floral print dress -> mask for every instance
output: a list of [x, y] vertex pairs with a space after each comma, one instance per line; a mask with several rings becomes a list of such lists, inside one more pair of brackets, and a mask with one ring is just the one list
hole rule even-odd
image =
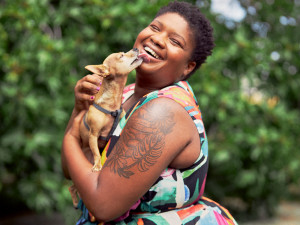
[[[88, 211], [81, 200], [79, 203], [78, 208], [82, 210], [82, 215], [77, 223], [78, 225], [101, 224], [109, 224], [122, 225], [127, 224], [132, 225], [136, 224], [141, 225], [153, 225], [157, 224], [164, 225], [172, 225], [219, 224], [237, 224], [229, 212], [217, 203], [203, 196], [208, 166], [208, 146], [207, 139], [201, 114], [197, 101], [191, 87], [187, 81], [181, 81], [177, 83], [160, 90], [154, 91], [146, 95], [137, 102], [126, 114], [120, 121], [108, 143], [102, 153], [102, 165], [106, 160], [107, 156], [110, 154], [129, 118], [136, 110], [146, 103], [156, 98], [163, 97], [172, 99], [178, 103], [183, 107], [193, 120], [198, 131], [201, 143], [201, 151], [197, 160], [189, 168], [181, 169], [166, 168], [157, 180], [143, 197], [135, 203], [128, 212], [116, 220], [108, 223], [97, 223], [94, 218]], [[134, 93], [134, 84], [125, 87], [123, 95], [123, 103]]]

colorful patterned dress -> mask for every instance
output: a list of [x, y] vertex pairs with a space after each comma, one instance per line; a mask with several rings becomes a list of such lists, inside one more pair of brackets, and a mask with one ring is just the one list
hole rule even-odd
[[[192, 166], [184, 169], [178, 169], [166, 168], [150, 189], [131, 209], [118, 219], [112, 222], [102, 224], [109, 224], [122, 225], [126, 224], [133, 225], [153, 225], [157, 224], [162, 225], [175, 225], [216, 224], [218, 225], [237, 224], [228, 211], [217, 203], [203, 196], [208, 166], [208, 148], [207, 139], [200, 110], [191, 87], [186, 81], [181, 81], [173, 85], [160, 90], [149, 93], [138, 101], [127, 113], [121, 120], [113, 135], [102, 153], [102, 165], [112, 150], [129, 118], [136, 110], [149, 101], [156, 98], [163, 97], [172, 99], [181, 105], [187, 112], [193, 120], [197, 128], [201, 143], [201, 152], [198, 158]], [[83, 212], [81, 217], [77, 223], [78, 225], [101, 224], [94, 221], [94, 217], [92, 217], [81, 200], [78, 207]], [[123, 103], [134, 93], [134, 84], [125, 87], [123, 95]]]

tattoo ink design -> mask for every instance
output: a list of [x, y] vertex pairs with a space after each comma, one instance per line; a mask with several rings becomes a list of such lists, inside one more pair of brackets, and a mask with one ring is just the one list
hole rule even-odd
[[[120, 136], [120, 140], [118, 141], [112, 154], [107, 160], [104, 166], [110, 168], [114, 173], [118, 173], [120, 177], [128, 178], [134, 174], [132, 170], [133, 167], [137, 167], [139, 171], [144, 172], [157, 162], [157, 159], [161, 156], [165, 143], [165, 136], [171, 132], [175, 124], [174, 118], [174, 114], [167, 109], [168, 108], [161, 109], [161, 112], [151, 112], [153, 107], [150, 106], [146, 108], [140, 108], [136, 113], [138, 114], [131, 118], [131, 123], [135, 124], [134, 127], [129, 128]], [[150, 102], [148, 104], [155, 104]], [[122, 142], [125, 146], [121, 145]]]

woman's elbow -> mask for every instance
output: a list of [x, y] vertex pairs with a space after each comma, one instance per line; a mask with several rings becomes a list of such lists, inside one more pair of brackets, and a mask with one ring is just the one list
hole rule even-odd
[[107, 222], [112, 221], [120, 217], [123, 213], [120, 213], [117, 208], [116, 210], [117, 205], [118, 204], [115, 204], [116, 206], [103, 206], [96, 209], [98, 210], [92, 210], [94, 211], [93, 213], [91, 209], [91, 212], [94, 217], [95, 217], [96, 221], [101, 222]]
[[99, 222], [107, 222], [112, 221], [116, 219], [122, 215], [118, 215], [115, 213], [109, 212], [112, 210], [103, 210], [101, 213], [98, 209], [97, 211], [94, 215], [95, 219]]

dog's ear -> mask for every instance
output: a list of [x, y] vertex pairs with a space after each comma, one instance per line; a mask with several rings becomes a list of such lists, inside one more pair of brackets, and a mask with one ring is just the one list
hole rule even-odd
[[93, 73], [101, 76], [104, 77], [108, 76], [110, 74], [109, 71], [108, 67], [104, 66], [106, 65], [100, 64], [102, 65], [89, 65], [84, 68]]

